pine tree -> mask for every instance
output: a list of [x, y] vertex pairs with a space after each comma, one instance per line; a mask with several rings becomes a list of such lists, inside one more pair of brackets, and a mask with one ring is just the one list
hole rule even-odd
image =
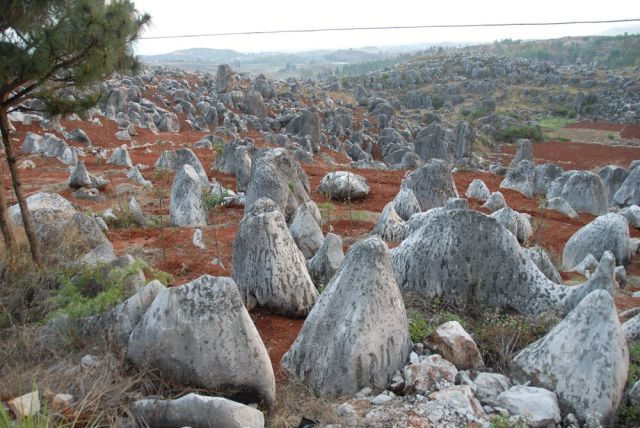
[[[135, 71], [139, 65], [132, 51], [132, 44], [139, 36], [150, 20], [149, 15], [138, 12], [130, 0], [4, 0], [0, 17], [0, 131], [14, 191], [20, 207], [23, 222], [34, 263], [39, 268], [43, 267], [42, 257], [24, 197], [16, 164], [16, 155], [10, 141], [8, 114], [14, 111], [39, 111], [53, 116], [86, 110], [100, 99], [101, 91], [92, 86], [114, 71], [121, 70]], [[7, 247], [15, 245], [6, 214], [5, 196], [0, 199], [0, 227]], [[40, 102], [24, 104], [29, 99], [36, 99]]]

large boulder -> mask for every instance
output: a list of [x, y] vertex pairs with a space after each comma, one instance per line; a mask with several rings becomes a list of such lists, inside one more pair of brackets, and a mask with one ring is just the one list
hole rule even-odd
[[132, 406], [132, 412], [144, 426], [157, 427], [179, 427], [188, 426], [194, 428], [264, 428], [264, 416], [261, 410], [220, 397], [211, 397], [191, 393], [177, 399], [167, 400], [152, 398], [135, 401]]
[[432, 208], [443, 206], [450, 197], [459, 197], [451, 172], [450, 166], [447, 162], [437, 159], [432, 159], [421, 167], [410, 173], [401, 185], [412, 190], [419, 204], [422, 211], [426, 211]]
[[535, 172], [536, 168], [532, 162], [527, 160], [522, 160], [516, 164], [511, 164], [513, 165], [508, 171], [505, 177], [499, 187], [517, 191], [527, 197], [531, 198], [534, 194]]
[[612, 296], [604, 290], [596, 290], [585, 297], [573, 310], [543, 338], [528, 346], [515, 356], [513, 363], [516, 377], [530, 381], [535, 385], [556, 392], [563, 412], [572, 412], [584, 420], [594, 418], [602, 423], [609, 422], [614, 417], [623, 395], [629, 364], [629, 356], [625, 336], [619, 322], [615, 305]]
[[400, 217], [402, 219], [406, 221], [414, 214], [420, 212], [420, 206], [416, 197], [412, 190], [409, 187], [401, 186], [400, 190], [393, 200], [393, 205], [396, 212]]
[[395, 211], [393, 202], [389, 202], [385, 207], [372, 231], [372, 233], [380, 236], [384, 241], [400, 241], [404, 239], [405, 233], [405, 222]]
[[291, 234], [296, 244], [306, 259], [312, 258], [323, 244], [324, 238], [321, 228], [312, 212], [319, 210], [312, 200], [303, 204], [296, 210], [289, 228]]
[[547, 199], [560, 197], [566, 201], [577, 213], [588, 213], [596, 216], [606, 214], [608, 210], [607, 191], [600, 177], [596, 174], [589, 171], [567, 171], [554, 180], [551, 184], [547, 193]]
[[474, 179], [470, 184], [465, 194], [466, 197], [472, 199], [476, 199], [480, 201], [485, 202], [490, 196], [490, 192], [487, 186], [482, 180], [478, 179]]
[[458, 159], [467, 158], [471, 156], [475, 139], [475, 132], [471, 124], [466, 121], [460, 121], [454, 130], [455, 142], [455, 158]]
[[180, 227], [186, 227], [207, 226], [207, 210], [204, 200], [204, 194], [208, 191], [207, 187], [203, 186], [202, 179], [191, 165], [185, 163], [175, 176], [172, 186], [169, 206], [170, 216], [170, 221], [172, 225]]
[[544, 428], [558, 424], [561, 420], [561, 415], [557, 397], [554, 393], [543, 388], [539, 388], [521, 385], [516, 385], [509, 389], [499, 394], [496, 401], [499, 407], [508, 410], [510, 414], [519, 416], [525, 419], [528, 427], [537, 428], [535, 427]]
[[563, 169], [559, 166], [550, 162], [545, 164], [535, 166], [535, 172], [534, 195], [546, 195], [552, 182], [557, 178], [563, 173]]
[[392, 250], [392, 261], [397, 282], [403, 291], [416, 292], [428, 298], [439, 298], [466, 302], [472, 298], [476, 303], [505, 308], [509, 307], [526, 314], [537, 314], [547, 311], [569, 312], [586, 294], [595, 289], [613, 290], [614, 265], [612, 257], [608, 252], [597, 272], [584, 284], [570, 287], [556, 284], [546, 278], [520, 246], [515, 236], [499, 224], [496, 220], [476, 211], [466, 210], [442, 210], [426, 217], [421, 227]]
[[341, 237], [334, 234], [327, 234], [321, 247], [311, 259], [307, 261], [307, 267], [311, 278], [314, 284], [318, 287], [327, 285], [341, 264], [344, 258], [343, 247], [343, 243]]
[[498, 191], [491, 193], [489, 197], [482, 206], [482, 207], [494, 212], [507, 207], [506, 201], [502, 193]]
[[320, 125], [321, 121], [317, 112], [311, 109], [306, 109], [287, 124], [286, 128], [287, 134], [297, 135], [302, 137], [309, 136], [314, 153], [319, 153], [319, 146], [321, 142]]
[[612, 205], [614, 196], [615, 194], [620, 188], [629, 175], [629, 171], [617, 165], [608, 165], [598, 170], [598, 174], [602, 180], [607, 190], [608, 199], [609, 205]]
[[258, 152], [252, 164], [251, 179], [246, 191], [245, 214], [258, 199], [265, 197], [274, 201], [287, 221], [291, 218], [300, 205], [310, 200], [309, 195], [310, 190], [308, 178], [297, 161], [289, 155], [285, 149], [281, 148], [265, 149]]
[[516, 153], [511, 163], [511, 166], [515, 166], [523, 160], [526, 160], [533, 163], [533, 146], [531, 141], [527, 139], [518, 139], [516, 143]]
[[630, 169], [629, 174], [620, 187], [613, 196], [613, 203], [621, 207], [633, 205], [640, 205], [640, 168], [638, 167]]
[[235, 81], [234, 74], [230, 66], [226, 64], [220, 64], [217, 70], [215, 84], [216, 82], [216, 89], [218, 93], [223, 93], [233, 91], [237, 85], [237, 82]]
[[330, 172], [324, 176], [319, 185], [319, 191], [331, 199], [342, 200], [355, 200], [363, 198], [369, 194], [370, 189], [366, 178], [346, 171], [337, 171], [335, 172]]
[[454, 365], [437, 354], [432, 354], [420, 361], [406, 365], [403, 369], [403, 375], [405, 383], [404, 393], [414, 393], [423, 394], [438, 390], [443, 390], [449, 387], [453, 386], [458, 371]]
[[242, 397], [250, 402], [263, 401], [269, 406], [275, 402], [275, 378], [267, 351], [244, 305], [233, 280], [228, 278], [205, 275], [184, 285], [165, 289], [160, 292], [130, 336], [128, 346], [128, 356], [136, 366], [156, 368], [179, 383], [220, 391], [226, 395]]
[[395, 282], [386, 245], [376, 236], [359, 242], [351, 247], [340, 267], [307, 318], [295, 342], [282, 359], [282, 368], [307, 385], [317, 394], [323, 396], [335, 396], [345, 394], [353, 394], [365, 387], [383, 389], [395, 374], [405, 363], [411, 348], [406, 312], [400, 291]]
[[236, 282], [243, 298], [249, 307], [256, 305], [269, 308], [278, 313], [298, 317], [307, 315], [318, 298], [318, 293], [312, 282], [307, 270], [304, 257], [296, 245], [288, 229], [283, 216], [274, 202], [266, 198], [262, 198], [254, 203], [240, 223], [233, 247], [233, 261], [232, 276]]
[[198, 158], [193, 151], [187, 148], [183, 148], [176, 150], [167, 150], [162, 153], [155, 165], [155, 170], [166, 170], [176, 172], [180, 171], [184, 165], [190, 165], [195, 171], [202, 181], [204, 185], [208, 185], [209, 181], [205, 169]]
[[90, 175], [86, 168], [84, 161], [78, 161], [78, 162], [70, 175], [68, 182], [69, 187], [76, 189], [84, 187], [90, 187], [92, 184], [91, 176]]
[[563, 266], [567, 269], [571, 269], [578, 265], [588, 254], [592, 254], [599, 261], [602, 255], [605, 251], [611, 251], [614, 255], [618, 265], [624, 265], [630, 260], [630, 240], [629, 229], [626, 218], [621, 215], [616, 213], [611, 213], [598, 217], [588, 224], [579, 229], [568, 241], [563, 251]]
[[453, 160], [452, 152], [455, 141], [455, 136], [453, 132], [437, 121], [423, 128], [416, 134], [415, 143], [415, 151], [425, 163], [433, 159], [438, 159], [450, 162]]

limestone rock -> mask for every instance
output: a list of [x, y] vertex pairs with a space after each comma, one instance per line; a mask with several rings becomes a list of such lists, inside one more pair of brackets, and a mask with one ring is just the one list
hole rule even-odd
[[158, 295], [132, 333], [128, 343], [128, 356], [136, 366], [157, 368], [179, 383], [217, 390], [229, 395], [241, 394], [249, 400], [262, 400], [269, 406], [275, 401], [275, 379], [267, 351], [242, 301], [232, 279], [205, 275], [182, 286], [164, 289]]
[[400, 190], [396, 196], [393, 201], [393, 205], [396, 212], [400, 217], [402, 219], [406, 221], [414, 214], [420, 212], [420, 206], [417, 199], [415, 195], [411, 189], [407, 187], [401, 186]]
[[570, 269], [577, 265], [590, 253], [598, 260], [605, 251], [611, 251], [614, 255], [618, 265], [625, 265], [630, 258], [629, 247], [630, 238], [628, 225], [626, 219], [621, 215], [614, 213], [611, 213], [598, 217], [588, 224], [579, 229], [568, 241], [563, 251], [563, 264], [565, 268]]
[[409, 174], [402, 184], [403, 187], [407, 187], [413, 191], [422, 211], [437, 207], [443, 206], [449, 197], [458, 197], [458, 193], [451, 173], [449, 164], [444, 161], [436, 159], [432, 159], [422, 166]]
[[470, 184], [465, 194], [468, 198], [475, 199], [485, 202], [490, 196], [490, 192], [487, 186], [482, 180], [478, 179], [474, 179]]
[[155, 170], [166, 170], [176, 172], [176, 173], [180, 171], [184, 165], [190, 165], [195, 171], [200, 178], [204, 186], [209, 185], [209, 181], [205, 170], [200, 161], [193, 151], [187, 148], [184, 148], [173, 151], [167, 150], [162, 153], [155, 165]]
[[545, 164], [535, 166], [535, 171], [534, 194], [537, 195], [546, 195], [552, 182], [557, 178], [563, 173], [563, 169], [559, 166], [550, 162]]
[[252, 164], [251, 177], [246, 193], [245, 214], [258, 199], [265, 197], [274, 201], [288, 222], [294, 213], [301, 204], [309, 201], [309, 180], [298, 162], [288, 155], [287, 151], [281, 147], [274, 149], [265, 149], [258, 152]]
[[39, 393], [37, 390], [12, 399], [7, 402], [8, 406], [15, 415], [20, 419], [32, 417], [36, 416], [40, 410], [41, 406], [40, 402]]
[[314, 284], [318, 287], [327, 285], [341, 264], [344, 258], [342, 239], [337, 235], [330, 233], [327, 234], [321, 247], [311, 259], [307, 261], [307, 267], [311, 278]]
[[453, 160], [452, 153], [454, 149], [455, 139], [454, 133], [449, 129], [445, 128], [441, 123], [435, 122], [423, 128], [416, 134], [415, 151], [425, 163], [433, 159], [437, 159], [449, 162]]
[[319, 191], [331, 199], [340, 200], [349, 200], [353, 201], [363, 198], [369, 194], [370, 189], [366, 178], [346, 171], [337, 171], [326, 174], [320, 182]]
[[263, 428], [265, 423], [263, 413], [252, 407], [223, 398], [206, 396], [191, 393], [185, 396], [172, 400], [146, 399], [135, 401], [132, 407], [132, 411], [146, 426], [161, 427], [179, 427], [188, 426], [194, 428]]
[[420, 228], [408, 237], [397, 247], [392, 250], [392, 259], [396, 280], [403, 291], [417, 292], [428, 298], [437, 297], [465, 301], [473, 296], [475, 302], [496, 307], [509, 307], [526, 314], [536, 314], [548, 311], [569, 312], [586, 294], [595, 289], [613, 290], [614, 259], [608, 252], [596, 274], [585, 284], [568, 287], [556, 284], [547, 279], [519, 245], [516, 238], [495, 220], [477, 211], [465, 210], [443, 210], [427, 216]]
[[317, 394], [323, 396], [334, 396], [344, 394], [353, 394], [365, 387], [376, 389], [384, 388], [396, 372], [405, 363], [411, 347], [406, 314], [401, 294], [394, 280], [387, 247], [378, 237], [372, 237], [356, 243], [351, 247], [344, 260], [307, 318], [296, 340], [289, 351], [283, 357], [281, 365], [288, 372], [306, 384]]
[[207, 190], [203, 185], [200, 177], [191, 165], [185, 164], [178, 172], [175, 177], [172, 185], [169, 208], [171, 224], [180, 227], [184, 227], [207, 226], [207, 210], [204, 204], [203, 195]]
[[561, 421], [561, 415], [556, 394], [546, 389], [517, 385], [500, 394], [497, 398], [497, 403], [499, 407], [504, 408], [512, 414], [523, 417], [527, 422], [528, 426], [535, 427], [545, 428], [551, 425], [555, 425]]
[[243, 298], [249, 307], [256, 305], [269, 308], [281, 314], [298, 317], [307, 315], [318, 298], [318, 293], [313, 284], [306, 268], [304, 256], [297, 247], [288, 229], [283, 216], [274, 202], [265, 197], [255, 202], [240, 223], [233, 247], [233, 263], [232, 276], [236, 282]]
[[510, 168], [500, 185], [500, 187], [517, 191], [527, 197], [532, 198], [534, 193], [535, 173], [535, 166], [531, 161], [525, 160], [521, 160]]
[[629, 171], [617, 165], [608, 165], [598, 170], [598, 174], [602, 180], [607, 190], [608, 200], [609, 205], [612, 205], [614, 196], [629, 175]]
[[556, 197], [548, 200], [545, 209], [557, 211], [565, 215], [570, 218], [577, 218], [578, 216], [577, 212], [563, 199], [560, 197]]
[[459, 370], [471, 369], [485, 366], [476, 344], [472, 338], [457, 321], [449, 321], [439, 326], [431, 335], [427, 337], [426, 342], [429, 347], [435, 350], [447, 360], [453, 363]]
[[622, 397], [627, 377], [629, 357], [625, 336], [619, 322], [613, 299], [610, 294], [602, 290], [596, 290], [588, 295], [558, 324], [543, 338], [523, 349], [513, 360], [516, 376], [530, 380], [533, 384], [556, 392], [561, 406], [565, 412], [573, 412], [582, 420], [592, 417], [603, 423], [609, 420], [614, 416]]
[[324, 237], [320, 226], [317, 222], [312, 212], [314, 206], [317, 211], [317, 207], [314, 202], [310, 201], [299, 206], [294, 215], [289, 230], [294, 241], [306, 259], [313, 257], [323, 243]]
[[380, 236], [384, 241], [401, 241], [405, 235], [405, 223], [395, 211], [393, 202], [389, 202], [385, 207], [372, 231], [372, 233]]
[[545, 250], [541, 247], [535, 246], [537, 247], [525, 248], [523, 249], [529, 257], [546, 277], [553, 282], [558, 284], [562, 284], [562, 279], [560, 274], [551, 261], [548, 256]]
[[405, 393], [416, 393], [423, 394], [438, 390], [445, 389], [453, 385], [456, 375], [458, 371], [454, 365], [437, 354], [428, 355], [423, 361], [405, 366], [403, 370], [403, 376], [405, 380]]
[[467, 158], [471, 156], [475, 139], [475, 132], [471, 124], [466, 121], [460, 121], [454, 130], [455, 142], [455, 158], [458, 159]]
[[119, 148], [115, 149], [111, 156], [107, 161], [107, 164], [110, 164], [119, 166], [123, 166], [128, 168], [132, 168], [133, 164], [126, 148]]
[[619, 211], [619, 214], [626, 218], [629, 225], [635, 228], [640, 228], [640, 208], [636, 205], [630, 205], [632, 206], [626, 207]]
[[493, 406], [497, 406], [497, 397], [503, 392], [507, 390], [511, 387], [511, 381], [504, 375], [496, 373], [480, 372], [473, 380], [473, 382], [476, 386], [476, 390], [475, 394], [481, 403]]
[[69, 187], [76, 189], [83, 187], [90, 187], [92, 183], [91, 178], [89, 174], [83, 161], [78, 161], [69, 178], [68, 183]]
[[493, 192], [482, 206], [484, 208], [488, 208], [492, 213], [503, 208], [507, 207], [506, 202], [502, 193], [498, 191]]
[[640, 168], [636, 167], [629, 170], [629, 174], [620, 187], [613, 196], [613, 203], [621, 207], [633, 205], [640, 205]]
[[516, 153], [511, 163], [511, 166], [515, 166], [519, 164], [523, 160], [530, 161], [528, 162], [533, 162], [533, 146], [531, 141], [527, 139], [518, 139], [516, 142]]
[[547, 195], [547, 199], [559, 197], [563, 198], [576, 212], [580, 213], [585, 212], [596, 216], [606, 214], [608, 210], [607, 191], [600, 177], [596, 174], [589, 171], [567, 171], [554, 180], [550, 186]]

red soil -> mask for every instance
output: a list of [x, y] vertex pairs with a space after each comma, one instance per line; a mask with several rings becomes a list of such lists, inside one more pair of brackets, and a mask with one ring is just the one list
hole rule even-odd
[[607, 131], [620, 132], [624, 129], [625, 125], [604, 122], [600, 122], [580, 121], [582, 122], [577, 122], [567, 125], [566, 128], [573, 129], [585, 129], [600, 130]]
[[620, 134], [621, 137], [627, 139], [640, 139], [640, 125], [631, 124], [627, 125], [626, 125]]

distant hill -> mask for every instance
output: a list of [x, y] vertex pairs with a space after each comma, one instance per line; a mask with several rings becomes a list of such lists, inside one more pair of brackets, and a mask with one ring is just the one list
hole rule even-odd
[[605, 36], [615, 36], [627, 34], [640, 34], [640, 25], [631, 25], [633, 26], [616, 27], [612, 28], [601, 33], [598, 35]]
[[144, 63], [165, 63], [188, 62], [207, 62], [220, 63], [231, 62], [243, 58], [245, 54], [235, 51], [227, 49], [192, 48], [191, 49], [179, 50], [164, 54], [154, 55], [141, 55], [140, 58]]

